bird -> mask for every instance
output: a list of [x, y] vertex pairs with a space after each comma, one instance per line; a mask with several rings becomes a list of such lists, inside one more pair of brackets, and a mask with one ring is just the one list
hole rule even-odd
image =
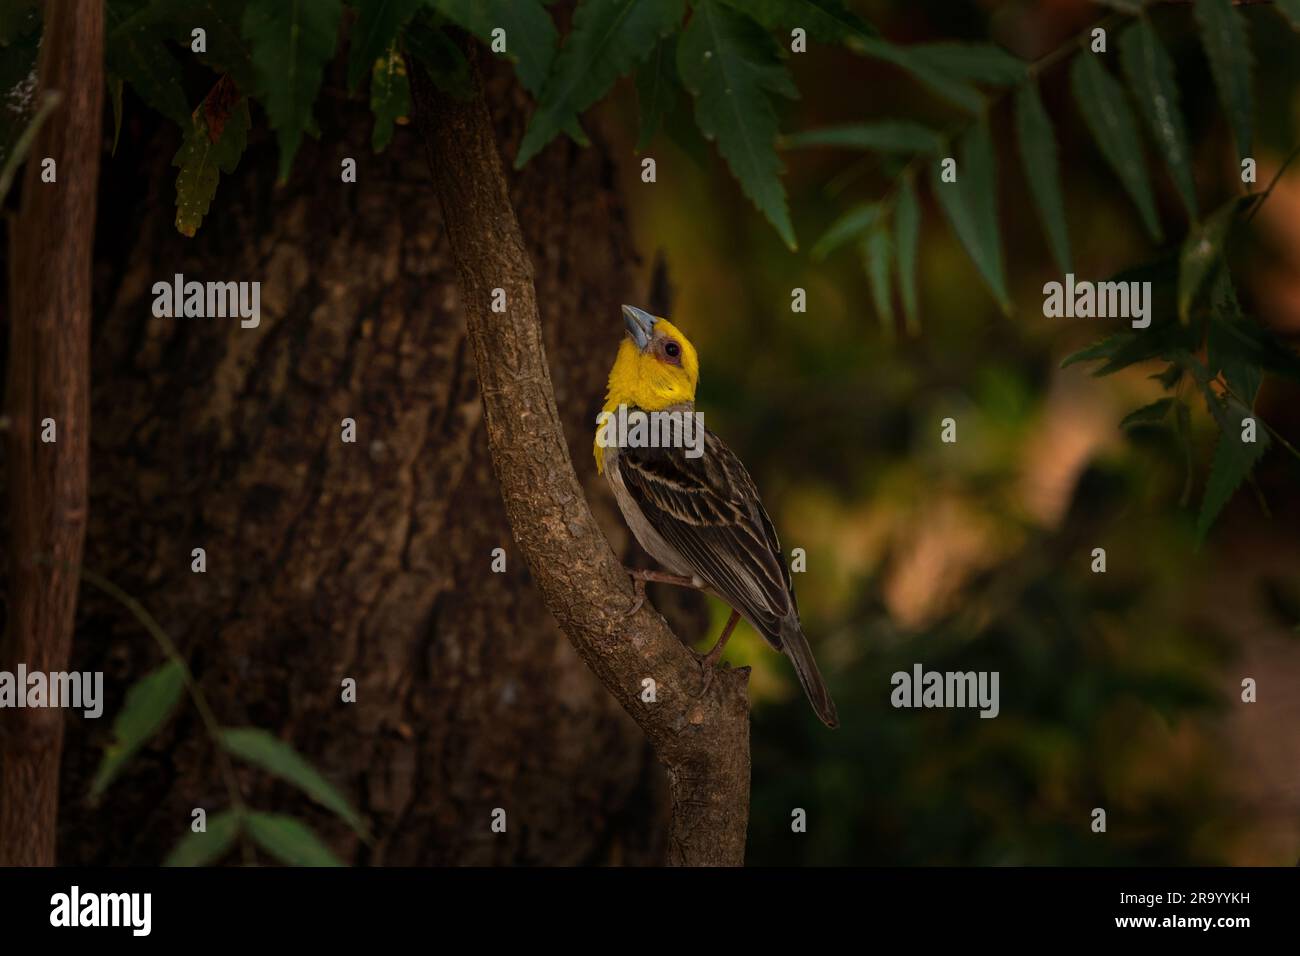
[[[732, 609], [718, 642], [701, 660], [707, 688], [717, 661], [741, 616], [774, 648], [787, 656], [814, 711], [827, 727], [838, 727], [838, 714], [802, 629], [791, 576], [772, 521], [746, 468], [719, 437], [701, 424], [694, 434], [695, 394], [699, 379], [699, 357], [694, 345], [672, 322], [625, 304], [621, 309], [626, 331], [608, 378], [606, 399], [598, 423], [594, 452], [598, 471], [608, 482], [624, 519], [641, 547], [665, 570], [626, 569], [633, 580], [635, 600], [628, 614], [640, 609], [647, 580], [694, 588], [716, 595]], [[640, 442], [633, 427], [620, 433], [611, 426], [620, 412], [631, 421], [637, 411], [662, 423], [669, 441], [654, 443], [655, 429], [643, 429]]]

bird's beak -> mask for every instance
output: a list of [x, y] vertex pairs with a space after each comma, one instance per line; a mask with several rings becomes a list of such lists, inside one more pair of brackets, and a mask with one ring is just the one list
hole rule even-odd
[[644, 350], [647, 346], [653, 332], [653, 327], [657, 320], [655, 317], [640, 309], [627, 305], [622, 305], [622, 313], [627, 331], [639, 349]]

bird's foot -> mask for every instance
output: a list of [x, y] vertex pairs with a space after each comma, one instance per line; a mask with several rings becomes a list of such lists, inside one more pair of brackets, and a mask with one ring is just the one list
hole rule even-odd
[[701, 698], [707, 693], [726, 645], [740, 617], [738, 612], [733, 610], [718, 640], [710, 651], [703, 655], [697, 655], [702, 674], [702, 687], [696, 698]]
[[646, 582], [650, 581], [697, 589], [703, 589], [704, 585], [699, 579], [661, 571], [625, 568], [626, 573], [632, 578], [634, 589], [634, 600], [629, 609], [625, 612], [625, 616], [632, 616], [641, 608], [645, 600], [645, 588]]

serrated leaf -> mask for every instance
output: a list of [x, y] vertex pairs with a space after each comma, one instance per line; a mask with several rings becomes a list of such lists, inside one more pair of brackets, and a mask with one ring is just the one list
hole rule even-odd
[[[180, 148], [171, 163], [180, 169], [176, 182], [176, 229], [184, 235], [193, 237], [208, 212], [222, 172], [229, 174], [234, 172], [245, 149], [251, 122], [246, 98], [240, 98], [227, 115], [214, 116], [211, 126], [207, 115], [211, 96], [193, 115]], [[213, 143], [214, 134], [220, 138]]]
[[258, 91], [272, 128], [276, 131], [280, 150], [279, 179], [286, 181], [302, 137], [312, 124], [312, 107], [321, 84], [325, 65], [333, 56], [342, 9], [341, 0], [249, 0], [242, 22], [242, 31], [250, 46]]
[[1191, 430], [1190, 409], [1186, 403], [1180, 400], [1175, 403], [1175, 433], [1183, 452], [1184, 460], [1184, 486], [1180, 496], [1180, 507], [1186, 507], [1190, 502], [1193, 488], [1194, 466]]
[[402, 33], [401, 40], [404, 47], [419, 65], [423, 67], [439, 90], [461, 99], [473, 97], [474, 89], [469, 63], [461, 49], [438, 24], [432, 10], [424, 10], [417, 14]]
[[767, 218], [791, 251], [797, 246], [781, 179], [782, 165], [775, 149], [778, 121], [770, 96], [797, 97], [797, 90], [770, 37], [755, 22], [732, 11], [718, 0], [700, 0], [678, 44], [678, 70], [684, 84], [695, 100], [696, 123], [706, 138], [714, 140], [746, 195]]
[[618, 77], [629, 72], [646, 57], [660, 38], [672, 32], [680, 23], [685, 12], [685, 0], [580, 0], [574, 14], [572, 28], [555, 61], [542, 93], [538, 109], [530, 120], [515, 161], [516, 168], [521, 167], [585, 110], [603, 96]]
[[1239, 158], [1244, 159], [1251, 155], [1253, 122], [1253, 97], [1251, 71], [1251, 56], [1245, 19], [1229, 0], [1195, 0], [1194, 12], [1219, 96], [1236, 139]]
[[279, 862], [292, 866], [337, 867], [344, 865], [324, 843], [305, 825], [292, 817], [251, 811], [244, 817], [247, 831], [255, 843]]
[[399, 31], [424, 3], [424, 0], [352, 0], [351, 4], [358, 12], [350, 34], [349, 46], [348, 86], [351, 91], [356, 91], [367, 72], [373, 73], [375, 63], [382, 58], [392, 49]]
[[171, 38], [189, 53], [193, 38], [192, 31], [201, 27], [205, 32], [205, 52], [190, 54], [212, 67], [216, 72], [229, 75], [240, 88], [247, 91], [256, 86], [250, 46], [240, 31], [246, 4], [244, 0], [151, 0], [144, 12], [145, 21], [163, 27]]
[[1061, 182], [1058, 150], [1053, 128], [1042, 102], [1036, 83], [1028, 82], [1018, 90], [1016, 98], [1016, 115], [1017, 133], [1022, 161], [1044, 230], [1047, 236], [1054, 260], [1062, 273], [1071, 273], [1073, 269]]
[[1164, 157], [1192, 222], [1199, 218], [1193, 174], [1173, 64], [1150, 21], [1144, 16], [1119, 37], [1121, 65], [1137, 100], [1140, 111], [1152, 136]]
[[1128, 414], [1121, 422], [1120, 427], [1124, 429], [1159, 424], [1164, 420], [1173, 404], [1174, 398], [1165, 397], [1140, 408]]
[[639, 153], [650, 144], [664, 117], [676, 104], [684, 93], [677, 75], [676, 58], [676, 41], [674, 37], [664, 37], [657, 43], [649, 58], [637, 71], [636, 82], [640, 112], [640, 129], [636, 148]]
[[539, 0], [430, 0], [436, 10], [486, 44], [492, 44], [492, 30], [499, 28], [505, 31], [506, 51], [503, 55], [514, 62], [521, 83], [533, 96], [540, 96], [558, 44], [558, 34], [550, 16]]
[[1206, 341], [1207, 368], [1211, 377], [1221, 372], [1231, 391], [1248, 407], [1253, 407], [1262, 379], [1262, 367], [1258, 360], [1252, 326], [1243, 314], [1235, 293], [1230, 273], [1225, 264], [1221, 265], [1216, 274], [1211, 294], [1211, 316]]
[[850, 48], [866, 56], [890, 63], [903, 69], [938, 96], [973, 113], [983, 113], [987, 104], [985, 97], [977, 88], [933, 66], [922, 58], [913, 55], [910, 48], [892, 44], [879, 37], [851, 38], [848, 44]]
[[995, 156], [987, 122], [983, 120], [971, 126], [960, 141], [956, 183], [944, 183], [941, 176], [941, 160], [931, 164], [931, 188], [959, 239], [1004, 313], [1010, 313], [1010, 301], [1006, 285], [997, 219], [997, 174]]
[[901, 183], [894, 213], [895, 237], [899, 275], [900, 295], [902, 300], [907, 332], [911, 335], [918, 335], [920, 330], [916, 275], [917, 254], [919, 245], [920, 211], [913, 180], [910, 175], [906, 175]]
[[1132, 342], [1136, 336], [1131, 332], [1120, 332], [1105, 338], [1072, 353], [1062, 360], [1059, 367], [1063, 369], [1080, 362], [1093, 361], [1111, 358], [1124, 346]]
[[170, 661], [143, 677], [128, 689], [123, 706], [114, 721], [113, 728], [114, 741], [106, 750], [90, 788], [90, 799], [97, 800], [118, 775], [124, 766], [168, 719], [179, 701], [185, 686], [185, 673], [182, 664]]
[[1285, 17], [1294, 30], [1300, 31], [1300, 0], [1275, 0], [1275, 6], [1279, 13]]
[[322, 776], [291, 746], [263, 730], [256, 728], [226, 728], [221, 731], [221, 745], [231, 754], [256, 765], [296, 786], [314, 800], [335, 813], [361, 835], [366, 833], [363, 822], [340, 792]]
[[1018, 85], [1027, 78], [1027, 63], [992, 43], [941, 42], [909, 46], [908, 51], [916, 61], [958, 80], [1001, 86]]
[[226, 853], [237, 837], [240, 829], [240, 815], [234, 811], [225, 811], [208, 819], [206, 830], [202, 832], [189, 831], [173, 848], [163, 862], [164, 867], [195, 867], [208, 865], [219, 861]]
[[1084, 52], [1075, 56], [1071, 69], [1072, 88], [1084, 118], [1105, 159], [1115, 172], [1139, 211], [1147, 231], [1157, 243], [1164, 241], [1147, 175], [1135, 120], [1122, 87], [1100, 63], [1096, 55]]
[[861, 244], [861, 252], [866, 270], [874, 307], [885, 339], [893, 340], [895, 331], [895, 319], [893, 310], [890, 278], [893, 255], [892, 243], [883, 223], [878, 221]]
[[786, 149], [817, 147], [838, 147], [888, 153], [935, 155], [943, 148], [944, 140], [937, 132], [918, 123], [904, 120], [884, 120], [847, 124], [798, 132], [782, 136], [778, 145]]
[[188, 125], [190, 110], [184, 89], [181, 67], [165, 43], [165, 31], [146, 17], [126, 16], [110, 4], [106, 7], [108, 15], [105, 59], [108, 70], [124, 79], [148, 106], [175, 122], [183, 129]]
[[377, 153], [383, 152], [391, 141], [395, 123], [407, 119], [411, 108], [409, 85], [404, 58], [394, 43], [382, 57], [374, 62], [370, 92], [370, 108], [375, 121], [372, 137], [372, 150]]
[[1181, 246], [1178, 292], [1178, 312], [1180, 321], [1187, 325], [1190, 319], [1190, 311], [1197, 295], [1214, 268], [1222, 258], [1225, 240], [1239, 204], [1238, 200], [1230, 200], [1203, 222], [1193, 227]]
[[810, 253], [813, 259], [820, 260], [844, 245], [862, 238], [880, 217], [880, 206], [874, 202], [868, 202], [851, 208], [836, 219], [813, 246]]
[[[1250, 442], [1242, 441], [1242, 422], [1246, 416], [1244, 408], [1233, 401], [1225, 411], [1228, 418], [1227, 426], [1223, 427], [1216, 447], [1205, 489], [1196, 529], [1198, 541], [1203, 541], [1220, 512], [1269, 447], [1270, 439], [1266, 430], [1256, 422], [1256, 441]], [[1218, 401], [1211, 396], [1207, 396], [1207, 401]]]
[[804, 28], [811, 39], [829, 43], [842, 42], [851, 38], [878, 36], [878, 31], [869, 23], [845, 8], [841, 0], [725, 0], [728, 4], [772, 30]]

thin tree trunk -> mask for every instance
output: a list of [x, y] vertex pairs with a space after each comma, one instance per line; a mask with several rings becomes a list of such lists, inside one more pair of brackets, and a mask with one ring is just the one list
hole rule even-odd
[[[515, 542], [522, 551], [547, 606], [588, 666], [646, 733], [668, 774], [673, 807], [668, 861], [680, 865], [742, 865], [744, 858], [750, 786], [748, 669], [721, 671], [700, 696], [703, 677], [698, 662], [648, 604], [629, 618], [633, 595], [630, 581], [594, 519], [576, 475], [564, 437], [544, 348], [531, 262], [511, 202], [481, 84], [469, 100], [439, 94], [417, 63], [409, 63], [416, 121], [426, 143], [430, 168], [458, 271], [487, 423], [489, 448]], [[505, 312], [493, 312], [494, 289], [505, 292]], [[653, 681], [654, 700], [646, 699], [647, 681]], [[619, 322], [612, 310], [605, 321]]]
[[[89, 432], [89, 352], [93, 245], [101, 137], [103, 82], [103, 4], [53, 0], [45, 5], [45, 29], [38, 70], [40, 92], [59, 90], [63, 101], [39, 131], [27, 163], [20, 210], [10, 229], [10, 348], [6, 403], [10, 425], [7, 462], [11, 537], [8, 621], [0, 652], [0, 670], [61, 671], [68, 668], [86, 523]], [[0, 865], [53, 865], [54, 859], [64, 712], [57, 708], [0, 710]], [[43, 159], [55, 160], [55, 182], [42, 182]], [[55, 440], [43, 441], [47, 421]]]

